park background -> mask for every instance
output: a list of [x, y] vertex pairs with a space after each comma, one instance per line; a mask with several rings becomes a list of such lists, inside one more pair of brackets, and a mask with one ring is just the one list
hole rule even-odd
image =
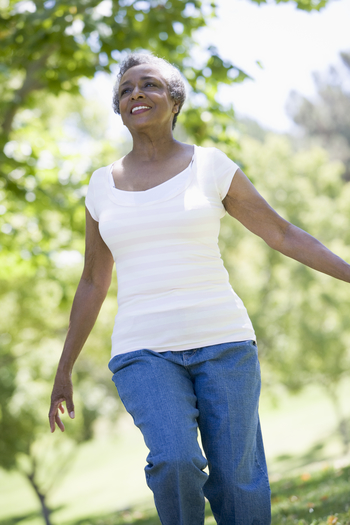
[[[349, 1], [306, 0], [261, 3], [250, 0], [208, 2], [175, 0], [29, 1], [0, 0], [0, 109], [1, 115], [0, 246], [0, 524], [112, 525], [122, 523], [157, 524], [142, 470], [147, 452], [139, 433], [123, 410], [106, 367], [109, 358], [111, 329], [116, 311], [117, 279], [113, 283], [99, 319], [74, 370], [76, 420], [65, 418], [66, 433], [50, 435], [47, 419], [50, 392], [69, 317], [70, 306], [82, 268], [84, 245], [84, 197], [91, 171], [126, 153], [131, 141], [111, 107], [111, 88], [120, 61], [129, 50], [147, 49], [176, 63], [186, 78], [189, 96], [176, 128], [176, 138], [206, 146], [217, 145], [240, 165], [270, 204], [288, 220], [308, 231], [350, 262], [350, 72]], [[261, 418], [273, 489], [274, 524], [345, 524], [350, 522], [350, 404], [350, 334], [348, 285], [315, 272], [270, 250], [262, 241], [228, 218], [223, 218], [220, 246], [234, 288], [244, 301], [257, 332], [263, 380]], [[214, 523], [208, 509], [207, 524]]]

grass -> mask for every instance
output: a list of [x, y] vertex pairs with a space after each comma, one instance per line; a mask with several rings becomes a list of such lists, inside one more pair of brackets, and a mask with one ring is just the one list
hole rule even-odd
[[[340, 442], [335, 433], [335, 420], [331, 405], [319, 389], [309, 389], [297, 397], [281, 396], [279, 406], [274, 408], [266, 398], [262, 398], [261, 416], [270, 475], [272, 482], [273, 525], [350, 525], [350, 467], [339, 467], [335, 460], [342, 455]], [[51, 495], [49, 503], [54, 510], [52, 520], [55, 525], [118, 525], [130, 523], [137, 525], [161, 525], [155, 513], [151, 494], [146, 485], [142, 468], [147, 452], [140, 433], [132, 424], [131, 419], [121, 418], [115, 437], [103, 436], [81, 447], [69, 474]], [[27, 482], [18, 473], [6, 473], [0, 470], [0, 525], [44, 525], [38, 509], [38, 504]], [[350, 386], [347, 382], [342, 393], [345, 404], [349, 398]], [[206, 525], [214, 525], [215, 521], [207, 507]], [[350, 466], [350, 455], [346, 463]]]
[[312, 473], [305, 473], [296, 477], [272, 483], [272, 502], [273, 516], [272, 523], [276, 525], [330, 525], [334, 524], [341, 525], [350, 525], [350, 466], [339, 469], [326, 469]]
[[[325, 469], [321, 471], [317, 471], [312, 474], [306, 473], [298, 476], [272, 483], [272, 525], [350, 525], [350, 466], [339, 469]], [[125, 525], [129, 523], [136, 525], [161, 525], [154, 509], [147, 506], [138, 505], [118, 512], [73, 521], [61, 522], [61, 525]], [[1, 525], [12, 525], [28, 523], [35, 523], [29, 517], [23, 520], [14, 518], [9, 520], [1, 521]], [[215, 521], [211, 514], [209, 507], [207, 505], [205, 525], [214, 525]]]
[[[326, 469], [311, 474], [305, 473], [299, 476], [272, 483], [272, 525], [350, 525], [350, 466], [338, 470]], [[153, 510], [136, 507], [109, 516], [99, 517], [93, 520], [91, 518], [64, 525], [120, 525], [130, 523], [137, 525], [160, 525], [160, 521]], [[208, 505], [207, 507], [206, 518], [206, 525], [215, 524]]]

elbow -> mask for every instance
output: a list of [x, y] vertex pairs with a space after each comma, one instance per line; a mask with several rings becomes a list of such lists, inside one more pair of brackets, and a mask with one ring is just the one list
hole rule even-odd
[[280, 251], [283, 244], [283, 240], [281, 237], [281, 236], [273, 235], [274, 236], [269, 236], [269, 237], [264, 239], [267, 245], [272, 249], [278, 251]]
[[85, 288], [89, 288], [91, 292], [104, 299], [109, 289], [111, 282], [111, 275], [107, 276], [106, 275], [102, 276], [96, 277], [89, 275], [84, 275], [84, 272], [81, 278], [81, 283]]
[[286, 222], [285, 224], [280, 225], [272, 230], [269, 234], [265, 236], [264, 240], [270, 248], [283, 253], [286, 243], [286, 239], [292, 226], [290, 223]]
[[105, 298], [107, 294], [111, 283], [111, 279], [107, 280], [102, 281], [104, 282], [100, 282], [96, 285], [94, 286], [97, 286], [97, 289], [103, 298]]

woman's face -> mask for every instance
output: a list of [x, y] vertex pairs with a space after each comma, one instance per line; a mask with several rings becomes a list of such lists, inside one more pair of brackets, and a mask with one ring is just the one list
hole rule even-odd
[[156, 66], [148, 64], [142, 64], [131, 68], [127, 70], [121, 79], [119, 87], [119, 104], [120, 112], [123, 122], [130, 131], [144, 131], [145, 129], [155, 127], [159, 132], [159, 129], [171, 128], [174, 115], [178, 110], [178, 104], [170, 97], [167, 86], [160, 69]]

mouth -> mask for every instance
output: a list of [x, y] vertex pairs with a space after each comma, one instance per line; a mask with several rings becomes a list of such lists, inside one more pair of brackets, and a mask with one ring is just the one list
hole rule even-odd
[[137, 114], [142, 113], [151, 109], [151, 107], [142, 105], [138, 106], [136, 106], [131, 109], [131, 114]]

